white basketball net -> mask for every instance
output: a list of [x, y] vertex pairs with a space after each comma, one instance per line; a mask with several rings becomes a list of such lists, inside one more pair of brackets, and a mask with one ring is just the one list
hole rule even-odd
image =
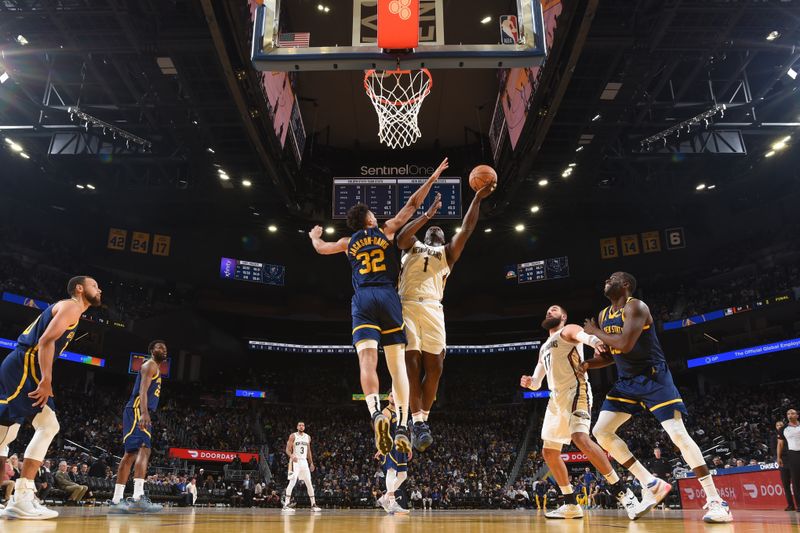
[[429, 93], [432, 85], [432, 76], [426, 68], [417, 71], [403, 70], [386, 71], [366, 70], [364, 81], [365, 89], [378, 115], [379, 121], [379, 129], [378, 134], [380, 142], [392, 148], [404, 148], [416, 142], [422, 135], [418, 125], [418, 114], [424, 100]]

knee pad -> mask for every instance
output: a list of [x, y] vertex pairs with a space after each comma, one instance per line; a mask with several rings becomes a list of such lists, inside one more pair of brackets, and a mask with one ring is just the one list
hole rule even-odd
[[554, 450], [560, 453], [562, 451], [563, 445], [563, 444], [552, 441], [547, 440], [543, 440], [543, 449], [547, 449]]
[[21, 425], [18, 424], [13, 424], [10, 426], [0, 426], [0, 457], [4, 457], [7, 458], [9, 453], [9, 446], [16, 438]]
[[34, 435], [27, 447], [25, 453], [25, 459], [29, 458], [38, 461], [42, 462], [53, 439], [60, 430], [60, 426], [55, 414], [48, 406], [45, 406], [42, 411], [34, 417], [32, 424], [35, 430]]
[[705, 460], [699, 447], [694, 440], [688, 433], [679, 414], [675, 418], [662, 422], [662, 426], [672, 441], [679, 449], [690, 468], [695, 468], [706, 465]]

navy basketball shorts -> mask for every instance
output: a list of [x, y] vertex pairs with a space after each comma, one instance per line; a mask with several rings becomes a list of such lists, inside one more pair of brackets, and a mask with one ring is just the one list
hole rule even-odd
[[403, 320], [402, 307], [399, 296], [393, 286], [389, 285], [365, 287], [357, 289], [351, 300], [353, 345], [355, 345], [364, 340], [374, 340], [385, 346], [400, 344], [406, 345], [406, 337]]
[[408, 454], [400, 452], [395, 448], [393, 448], [388, 455], [384, 456], [382, 467], [384, 473], [393, 468], [397, 472], [408, 472]]
[[679, 392], [675, 386], [669, 369], [663, 363], [653, 367], [645, 374], [632, 377], [620, 377], [608, 393], [600, 411], [621, 412], [631, 414], [635, 414], [641, 411], [649, 411], [661, 422], [674, 418], [674, 412], [679, 411], [684, 415], [688, 415], [687, 411]]
[[151, 433], [140, 428], [139, 424], [141, 417], [141, 409], [139, 405], [140, 399], [137, 397], [132, 407], [126, 406], [123, 413], [123, 442], [125, 453], [136, 453], [142, 447], [151, 448]]
[[[29, 393], [34, 391], [38, 386], [41, 376], [37, 361], [36, 347], [29, 347], [20, 346], [7, 355], [0, 365], [0, 425], [20, 424], [34, 417], [42, 411], [43, 407], [33, 407], [34, 400], [28, 397]], [[55, 413], [55, 405], [52, 397], [46, 403]]]

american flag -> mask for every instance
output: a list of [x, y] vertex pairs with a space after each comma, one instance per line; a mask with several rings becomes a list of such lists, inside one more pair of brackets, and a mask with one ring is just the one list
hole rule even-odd
[[306, 47], [310, 46], [310, 32], [305, 32], [303, 33], [283, 33], [279, 34], [278, 45], [281, 47], [293, 48]]

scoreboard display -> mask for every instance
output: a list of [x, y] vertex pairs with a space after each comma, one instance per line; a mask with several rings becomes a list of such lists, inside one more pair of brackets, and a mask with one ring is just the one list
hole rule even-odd
[[505, 276], [508, 281], [521, 284], [569, 277], [569, 265], [567, 256], [552, 258], [517, 264], [506, 267], [506, 271]]
[[[403, 207], [411, 196], [428, 178], [424, 177], [400, 178], [357, 178], [343, 177], [334, 179], [333, 188], [333, 206], [332, 211], [334, 219], [344, 219], [348, 210], [357, 203], [361, 202], [369, 206], [377, 218], [383, 220], [391, 218]], [[451, 219], [460, 219], [462, 215], [461, 188], [461, 177], [440, 177], [434, 184], [415, 216], [420, 216], [429, 208], [437, 191], [442, 197], [442, 206], [436, 218]]]
[[258, 283], [284, 286], [285, 267], [281, 265], [273, 265], [222, 257], [220, 265], [220, 278], [225, 279], [254, 282]]

